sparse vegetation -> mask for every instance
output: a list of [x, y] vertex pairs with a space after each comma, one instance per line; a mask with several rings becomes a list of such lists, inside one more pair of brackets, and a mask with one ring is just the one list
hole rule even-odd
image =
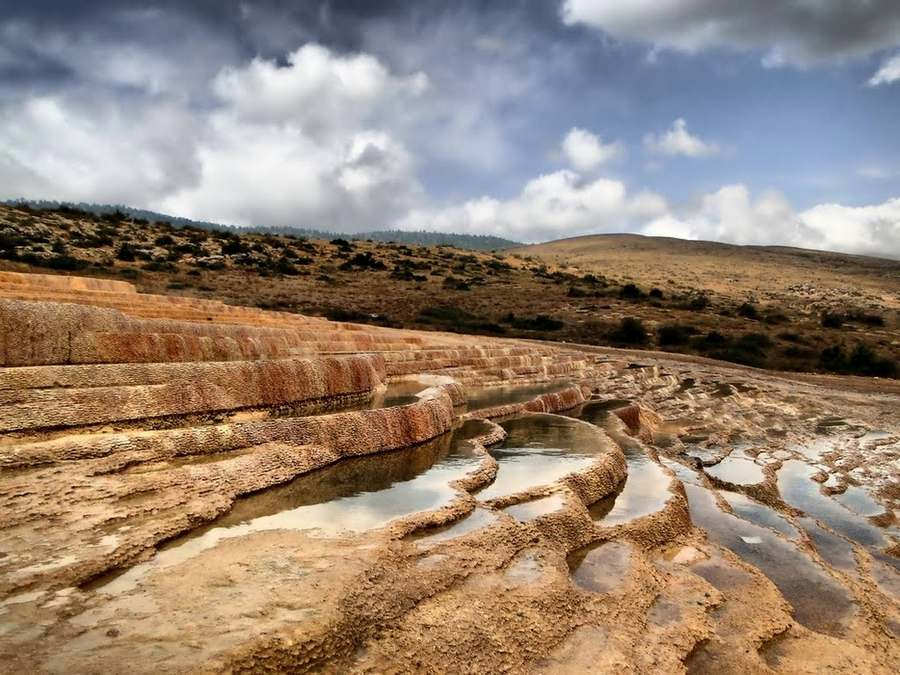
[[609, 334], [610, 340], [614, 343], [629, 345], [642, 345], [647, 343], [649, 339], [649, 335], [642, 321], [635, 317], [625, 317], [620, 322], [617, 328]]
[[135, 282], [142, 291], [220, 297], [234, 303], [334, 317], [346, 321], [644, 348], [660, 348], [771, 368], [855, 374], [890, 374], [900, 351], [894, 343], [898, 313], [856, 295], [837, 312], [838, 303], [804, 304], [765, 294], [766, 304], [757, 304], [760, 288], [729, 295], [704, 278], [642, 277], [639, 270], [600, 272], [560, 266], [532, 255], [461, 251], [450, 246], [425, 246], [335, 237], [312, 239], [272, 232], [244, 234], [134, 219], [116, 220], [115, 213], [96, 215], [61, 209], [51, 212], [0, 208], [0, 259], [5, 269], [111, 276]]

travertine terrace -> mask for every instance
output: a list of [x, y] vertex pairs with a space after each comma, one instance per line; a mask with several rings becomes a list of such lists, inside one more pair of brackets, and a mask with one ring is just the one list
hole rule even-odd
[[238, 672], [323, 670], [330, 672], [897, 672], [900, 668], [900, 532], [900, 387], [858, 379], [775, 374], [690, 357], [371, 327], [177, 297], [139, 294], [125, 282], [0, 272], [0, 670], [8, 672]]

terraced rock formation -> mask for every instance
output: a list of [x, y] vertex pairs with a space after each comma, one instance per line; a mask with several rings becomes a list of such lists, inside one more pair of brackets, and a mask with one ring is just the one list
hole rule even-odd
[[897, 672], [900, 668], [900, 529], [900, 387], [849, 378], [778, 375], [694, 358], [548, 343], [380, 328], [138, 292], [123, 283], [0, 272], [0, 670], [11, 672], [421, 672]]

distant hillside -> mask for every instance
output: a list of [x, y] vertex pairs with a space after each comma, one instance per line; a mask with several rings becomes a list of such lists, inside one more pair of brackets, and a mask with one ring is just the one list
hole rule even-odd
[[179, 228], [188, 226], [213, 231], [289, 235], [311, 239], [349, 238], [355, 240], [367, 240], [429, 246], [438, 245], [449, 245], [463, 249], [491, 251], [520, 246], [518, 242], [495, 236], [447, 233], [423, 231], [379, 230], [349, 234], [317, 229], [288, 226], [254, 226], [242, 227], [205, 221], [200, 221], [122, 205], [63, 202], [44, 200], [21, 200], [8, 200], [2, 203], [13, 206], [24, 204], [34, 209], [49, 210], [69, 210], [74, 214], [79, 212], [106, 215], [119, 213], [132, 219], [154, 222], [167, 222]]
[[582, 236], [510, 249], [507, 253], [527, 256], [548, 264], [569, 266], [596, 273], [617, 275], [640, 285], [670, 288], [685, 285], [704, 288], [724, 295], [754, 297], [758, 300], [779, 300], [783, 302], [797, 302], [799, 297], [819, 297], [829, 299], [835, 304], [850, 301], [868, 302], [894, 309], [900, 308], [900, 261], [890, 259], [777, 246], [744, 246], [715, 242], [644, 236], [635, 234], [607, 234]]

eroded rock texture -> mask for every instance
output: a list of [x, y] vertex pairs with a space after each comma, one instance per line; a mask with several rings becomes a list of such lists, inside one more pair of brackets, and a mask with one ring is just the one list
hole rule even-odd
[[123, 282], [0, 273], [0, 668], [9, 672], [239, 672], [323, 670], [330, 672], [897, 672], [900, 668], [900, 565], [896, 516], [900, 503], [900, 388], [885, 382], [779, 375], [668, 355], [369, 327], [182, 298], [142, 295]]

